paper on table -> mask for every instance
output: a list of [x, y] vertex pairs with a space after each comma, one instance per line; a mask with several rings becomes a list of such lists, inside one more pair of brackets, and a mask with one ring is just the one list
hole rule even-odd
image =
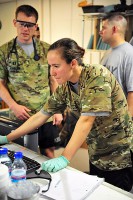
[[[91, 176], [79, 171], [66, 169], [64, 169], [60, 171], [52, 174], [52, 180], [51, 185], [49, 191], [44, 193], [40, 192], [42, 194], [53, 199], [58, 200], [82, 200], [94, 191], [104, 180], [105, 179], [99, 178], [96, 176]], [[44, 187], [40, 189], [42, 190], [41, 191], [45, 188]]]

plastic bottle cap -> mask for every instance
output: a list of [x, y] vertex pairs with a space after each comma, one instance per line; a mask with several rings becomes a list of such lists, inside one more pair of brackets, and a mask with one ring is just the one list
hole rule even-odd
[[22, 158], [23, 156], [22, 152], [15, 152], [14, 157], [17, 158]]
[[5, 154], [7, 154], [8, 150], [9, 149], [2, 147], [4, 148], [0, 148], [0, 155]]

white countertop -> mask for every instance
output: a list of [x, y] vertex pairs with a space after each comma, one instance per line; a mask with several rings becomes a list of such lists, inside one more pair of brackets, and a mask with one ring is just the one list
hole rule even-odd
[[[94, 192], [88, 196], [85, 200], [115, 200], [113, 199], [120, 200], [129, 200], [133, 199], [133, 194], [132, 194], [114, 186], [105, 182], [104, 182], [94, 190]], [[3, 145], [6, 147], [10, 150], [17, 151], [22, 151], [24, 155], [40, 163], [40, 164], [46, 160], [47, 160], [47, 157], [41, 155], [17, 144], [11, 143], [12, 144]], [[47, 182], [43, 179], [34, 179], [34, 181], [38, 183], [40, 185], [45, 185], [46, 183]], [[45, 196], [40, 196], [40, 200], [49, 200], [52, 198], [43, 197]], [[74, 168], [68, 167], [67, 167], [68, 169], [75, 170]], [[68, 200], [70, 200], [69, 198]]]

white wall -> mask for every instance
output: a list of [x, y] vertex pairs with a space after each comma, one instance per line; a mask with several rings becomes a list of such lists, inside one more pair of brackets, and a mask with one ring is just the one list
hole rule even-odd
[[2, 23], [2, 29], [0, 31], [0, 45], [6, 42], [11, 39], [13, 38], [11, 37], [15, 37], [16, 32], [14, 27], [13, 29], [13, 23], [14, 15], [16, 8], [16, 2], [14, 1], [9, 3], [0, 4], [0, 20]]
[[[1, 45], [12, 38], [16, 36], [16, 31], [14, 27], [13, 26], [12, 20], [14, 19], [14, 15], [16, 7], [22, 4], [27, 4], [31, 5], [36, 8], [39, 13], [39, 19], [38, 23], [40, 27], [41, 31], [41, 39], [44, 40], [49, 43], [52, 43], [58, 39], [64, 37], [70, 37], [77, 41], [79, 45], [82, 45], [82, 31], [83, 31], [82, 27], [83, 23], [82, 22], [83, 18], [82, 15], [83, 13], [82, 8], [78, 8], [78, 3], [82, 0], [27, 0], [14, 0], [14, 1], [7, 3], [0, 3], [0, 19], [2, 22], [3, 26], [1, 30], [0, 31], [0, 45]], [[94, 30], [93, 27], [93, 19], [91, 19], [85, 22], [84, 44], [84, 47], [86, 47], [88, 43], [90, 37]], [[112, 5], [112, 1], [112, 0], [94, 0], [93, 3], [96, 5]], [[113, 4], [117, 4], [121, 2], [118, 0], [114, 0]], [[127, 4], [130, 4], [131, 0], [127, 0]], [[93, 2], [91, 0], [88, 2]]]
[[[43, 12], [44, 10], [43, 17], [44, 22], [43, 33], [43, 40], [47, 41], [50, 43], [52, 43], [58, 39], [62, 38], [63, 37], [70, 37], [77, 41], [79, 45], [82, 45], [83, 33], [83, 13], [82, 8], [78, 7], [78, 3], [82, 1], [80, 0], [43, 0]], [[84, 39], [84, 45], [83, 45], [86, 49], [90, 37], [92, 33], [93, 35], [94, 29], [94, 23], [93, 19], [90, 19], [85, 22]], [[93, 2], [94, 5], [103, 5], [105, 6], [115, 4], [120, 4], [120, 0], [114, 0], [112, 4], [112, 0], [91, 0], [88, 2]], [[131, 4], [131, 0], [127, 0], [127, 4]], [[47, 11], [46, 9], [47, 6]]]

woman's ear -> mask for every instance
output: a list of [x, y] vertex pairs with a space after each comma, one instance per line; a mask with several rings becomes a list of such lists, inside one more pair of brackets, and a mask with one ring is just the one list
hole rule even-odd
[[77, 65], [78, 64], [76, 59], [73, 59], [71, 62], [72, 69], [73, 67], [74, 69]]

